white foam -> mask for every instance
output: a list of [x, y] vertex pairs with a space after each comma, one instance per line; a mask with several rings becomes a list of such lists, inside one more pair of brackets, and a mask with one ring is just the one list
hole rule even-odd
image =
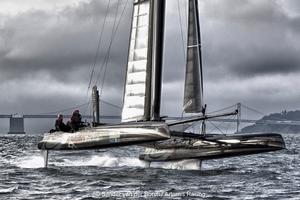
[[[61, 159], [57, 160], [53, 158], [49, 160], [49, 165], [60, 166], [87, 166], [110, 167], [140, 167], [142, 168], [147, 166], [147, 163], [135, 157], [116, 157], [109, 154], [103, 155], [93, 155], [89, 157], [83, 157], [73, 156], [67, 157], [65, 156]], [[199, 160], [182, 160], [184, 161], [169, 162], [151, 163], [151, 167], [156, 168], [172, 169], [183, 170], [200, 170], [200, 164]], [[33, 156], [21, 158], [16, 161], [15, 165], [21, 168], [44, 168], [44, 159], [42, 155], [33, 155]]]
[[19, 188], [17, 187], [13, 187], [9, 188], [1, 188], [0, 190], [0, 194], [6, 194], [11, 193], [15, 191], [15, 189]]
[[120, 167], [124, 166], [133, 167], [143, 167], [145, 166], [144, 162], [139, 160], [138, 158], [130, 157], [114, 157], [109, 155], [99, 156], [98, 155], [94, 155], [90, 158], [80, 159], [64, 159], [64, 163], [57, 163], [58, 165], [65, 166], [90, 166], [109, 167]]
[[17, 163], [15, 163], [17, 167], [24, 168], [43, 168], [44, 166], [44, 158], [40, 155], [33, 155], [35, 156], [25, 157], [20, 159], [15, 162]]
[[151, 167], [157, 167], [167, 169], [185, 170], [200, 170], [200, 161], [195, 159], [194, 160], [190, 159], [192, 160], [173, 161], [171, 162], [153, 163], [152, 162]]
[[[64, 163], [56, 163], [57, 165], [64, 166], [89, 166], [110, 167], [124, 167], [122, 166], [131, 167], [146, 167], [147, 163], [134, 157], [115, 157], [111, 155], [102, 155], [104, 156], [93, 155], [91, 158], [87, 159], [75, 159], [77, 160], [64, 159]], [[200, 168], [200, 164], [199, 160], [185, 160], [181, 161], [171, 162], [151, 163], [151, 167], [158, 168], [170, 169], [185, 170], [199, 170]]]

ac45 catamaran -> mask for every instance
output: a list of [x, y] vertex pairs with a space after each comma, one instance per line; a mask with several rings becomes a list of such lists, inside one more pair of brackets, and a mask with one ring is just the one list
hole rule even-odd
[[[254, 134], [243, 134], [221, 135], [205, 133], [205, 120], [218, 117], [236, 115], [237, 111], [212, 116], [206, 114], [206, 106], [203, 101], [203, 83], [199, 13], [197, 0], [188, 0], [189, 9], [188, 20], [188, 35], [184, 101], [183, 109], [185, 113], [198, 113], [198, 115], [182, 120], [167, 122], [160, 116], [163, 53], [164, 41], [165, 0], [133, 0], [134, 5], [129, 50], [122, 116], [122, 123], [113, 125], [101, 125], [85, 128], [74, 133], [57, 132], [45, 135], [38, 145], [39, 149], [44, 150], [47, 164], [49, 150], [75, 150], [94, 149], [133, 145], [141, 145], [145, 147], [145, 152], [140, 154], [139, 158], [148, 162], [160, 162], [189, 159], [203, 160], [221, 158], [259, 153], [280, 150], [286, 147], [281, 135], [272, 133]], [[202, 134], [190, 133], [182, 131], [174, 131], [173, 127], [203, 120], [202, 129]], [[95, 108], [94, 115], [99, 116]]]

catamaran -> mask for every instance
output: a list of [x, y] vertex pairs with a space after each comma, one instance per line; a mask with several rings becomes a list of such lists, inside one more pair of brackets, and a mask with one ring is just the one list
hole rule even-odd
[[[222, 158], [260, 153], [280, 150], [285, 148], [285, 143], [281, 135], [273, 133], [249, 134], [211, 134], [206, 132], [205, 121], [212, 118], [237, 115], [237, 110], [216, 115], [210, 115], [206, 113], [206, 105], [203, 100], [203, 81], [199, 11], [198, 0], [188, 0], [188, 18], [187, 51], [183, 111], [194, 116], [170, 122], [160, 115], [164, 42], [164, 35], [166, 0], [133, 0], [133, 8], [131, 30], [126, 78], [124, 89], [123, 106], [120, 124], [99, 124], [99, 104], [96, 86], [93, 91], [93, 104], [94, 126], [84, 128], [74, 133], [57, 132], [45, 134], [43, 139], [38, 143], [38, 148], [44, 151], [46, 167], [48, 163], [48, 151], [55, 150], [79, 150], [107, 148], [134, 145], [139, 145], [145, 147], [145, 151], [139, 155], [139, 159], [143, 160], [150, 165], [151, 162], [159, 162], [176, 161], [190, 159], [204, 160]], [[202, 129], [201, 134], [176, 129], [176, 127], [186, 125], [195, 122], [202, 122]]]

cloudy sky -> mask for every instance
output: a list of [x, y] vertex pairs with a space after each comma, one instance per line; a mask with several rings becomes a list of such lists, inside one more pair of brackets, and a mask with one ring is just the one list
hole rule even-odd
[[[111, 0], [106, 25], [102, 28], [109, 1], [99, 0], [0, 0], [0, 114], [18, 113], [23, 114], [33, 114], [57, 111], [83, 104], [88, 101], [87, 90], [92, 69], [94, 64], [99, 35], [103, 34], [94, 75], [93, 84], [99, 75], [98, 86], [104, 83], [102, 99], [121, 107], [130, 28], [132, 7], [132, 0]], [[300, 109], [300, 55], [300, 2], [296, 0], [200, 0], [200, 9], [203, 49], [205, 93], [205, 101], [211, 111], [240, 102], [257, 109], [264, 113]], [[177, 1], [167, 0], [166, 30], [162, 111], [163, 115], [179, 115], [181, 111], [183, 92], [184, 64], [184, 52], [181, 32], [186, 33], [186, 25], [185, 0], [179, 0], [181, 11], [178, 11]], [[103, 104], [100, 109], [104, 115], [120, 114], [121, 110]], [[104, 60], [113, 34], [113, 40], [105, 78], [102, 75], [101, 67], [106, 66]], [[82, 113], [89, 109], [82, 107]]]

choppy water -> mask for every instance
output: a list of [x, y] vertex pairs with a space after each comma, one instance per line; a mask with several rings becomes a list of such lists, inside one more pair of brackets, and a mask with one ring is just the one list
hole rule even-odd
[[0, 136], [0, 199], [126, 199], [244, 199], [300, 199], [300, 135], [285, 135], [287, 149], [282, 151], [270, 153], [220, 160], [208, 161], [204, 162], [202, 171], [197, 170], [197, 162], [190, 161], [161, 164], [156, 164], [149, 168], [145, 168], [143, 162], [136, 158], [141, 148], [135, 147], [96, 151], [60, 152], [50, 152], [50, 169], [43, 169], [43, 158], [35, 146], [42, 136]]

